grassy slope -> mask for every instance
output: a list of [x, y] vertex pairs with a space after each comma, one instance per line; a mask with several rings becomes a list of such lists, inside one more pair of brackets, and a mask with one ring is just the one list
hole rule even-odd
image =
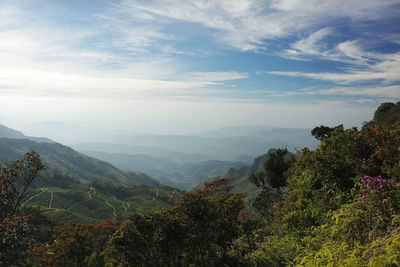
[[54, 171], [46, 170], [37, 178], [29, 190], [25, 199], [24, 205], [28, 205], [40, 207], [46, 214], [55, 219], [62, 221], [68, 221], [100, 223], [107, 219], [127, 220], [134, 212], [142, 213], [146, 213], [170, 206], [169, 197], [177, 198], [184, 193], [169, 187], [124, 186], [115, 184], [111, 182], [101, 183], [92, 183], [84, 184], [59, 171]]
[[145, 174], [132, 172], [125, 172], [105, 162], [86, 156], [58, 143], [38, 143], [32, 140], [20, 139], [0, 138], [0, 162], [3, 163], [22, 158], [25, 152], [32, 149], [38, 152], [47, 164], [47, 169], [41, 172], [29, 189], [24, 204], [39, 207], [52, 218], [62, 221], [90, 222], [99, 223], [107, 219], [125, 220], [135, 212], [144, 213], [170, 206], [169, 197], [179, 197], [184, 193], [169, 187], [163, 187], [156, 181]]
[[13, 160], [18, 159], [23, 157], [24, 153], [32, 149], [40, 154], [43, 159], [51, 169], [57, 168], [71, 175], [81, 181], [87, 182], [95, 180], [106, 181], [111, 181], [118, 183], [129, 185], [138, 185], [159, 186], [158, 182], [145, 174], [132, 172], [126, 173], [110, 164], [85, 155], [77, 152], [66, 146], [56, 143], [39, 143], [31, 140], [23, 139], [18, 139], [0, 138], [0, 162], [4, 163]]

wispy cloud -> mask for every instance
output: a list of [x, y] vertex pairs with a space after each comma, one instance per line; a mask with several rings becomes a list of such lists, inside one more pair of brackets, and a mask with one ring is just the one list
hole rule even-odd
[[328, 106], [343, 106], [347, 104], [347, 102], [346, 101], [330, 100], [315, 100], [314, 103]]
[[199, 81], [203, 81], [218, 82], [235, 80], [248, 78], [248, 73], [241, 73], [236, 71], [232, 71], [230, 72], [193, 72], [188, 74], [187, 77], [190, 79]]
[[205, 27], [217, 30], [216, 38], [222, 43], [245, 51], [252, 50], [265, 49], [268, 40], [291, 35], [300, 30], [307, 30], [330, 20], [332, 21], [343, 18], [356, 21], [373, 20], [396, 14], [389, 8], [393, 5], [398, 4], [397, 0], [377, 1], [370, 0], [366, 1], [319, 1], [315, 0], [301, 1], [274, 0], [268, 1], [253, 1], [243, 0], [221, 1], [192, 1], [174, 0], [160, 1], [156, 0], [143, 2], [134, 0], [123, 0], [120, 6], [120, 12], [124, 11], [132, 16], [147, 14], [150, 21], [157, 18], [191, 22], [199, 24]]
[[314, 58], [340, 62], [342, 64], [346, 64], [347, 68], [342, 67], [339, 72], [322, 72], [314, 73], [290, 71], [275, 71], [267, 72], [270, 74], [294, 77], [302, 77], [321, 80], [330, 81], [341, 84], [349, 84], [357, 82], [375, 81], [379, 83], [394, 83], [400, 81], [400, 52], [390, 53], [380, 53], [365, 50], [357, 40], [347, 41], [341, 42], [335, 46], [331, 47], [327, 46], [328, 40], [323, 39], [333, 32], [329, 29], [325, 28], [316, 32], [305, 38], [293, 44], [291, 49], [285, 50], [283, 56], [294, 59], [307, 60]]
[[359, 103], [361, 104], [369, 103], [373, 103], [377, 102], [371, 99], [366, 99], [362, 98], [364, 99], [357, 99], [353, 101]]
[[210, 94], [227, 93], [232, 92], [226, 90], [220, 91], [216, 89], [207, 89], [209, 85], [219, 86], [224, 81], [246, 78], [246, 75], [234, 72], [224, 72], [220, 73], [216, 72], [189, 73], [186, 77], [191, 77], [191, 79], [177, 80], [160, 80], [150, 79], [121, 77], [118, 73], [111, 74], [101, 73], [94, 74], [86, 73], [82, 74], [53, 72], [40, 70], [29, 70], [4, 68], [0, 68], [0, 93], [8, 95], [24, 95], [47, 96], [75, 96], [84, 97], [107, 98], [144, 97], [153, 95], [176, 94], [184, 96], [189, 96], [193, 94]]
[[327, 56], [325, 51], [321, 51], [322, 49], [320, 42], [328, 35], [331, 34], [332, 30], [328, 28], [323, 28], [311, 34], [307, 37], [296, 42], [292, 45], [291, 49], [285, 49], [281, 55], [286, 56], [289, 58], [297, 59], [301, 59], [305, 56]]
[[331, 95], [344, 95], [365, 96], [378, 97], [385, 98], [400, 99], [400, 85], [392, 85], [394, 86], [378, 87], [367, 88], [359, 87], [340, 87], [323, 90], [313, 91], [312, 94]]
[[[383, 99], [400, 99], [400, 85], [393, 85], [391, 86], [365, 87], [335, 87], [327, 89], [302, 89], [295, 91], [281, 92], [277, 90], [273, 91], [266, 91], [272, 96], [283, 96], [310, 95], [314, 95], [325, 96], [329, 95], [334, 96], [356, 96], [371, 97], [375, 97]], [[370, 102], [373, 100], [363, 101], [359, 103], [365, 103]]]

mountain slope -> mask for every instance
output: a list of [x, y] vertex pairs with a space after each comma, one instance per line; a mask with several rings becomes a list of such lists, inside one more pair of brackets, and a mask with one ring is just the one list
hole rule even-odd
[[142, 173], [124, 172], [108, 163], [90, 157], [75, 151], [69, 147], [56, 143], [40, 143], [25, 139], [20, 139], [0, 138], [0, 163], [6, 162], [20, 158], [28, 151], [31, 149], [38, 152], [51, 169], [56, 168], [74, 177], [78, 180], [86, 182], [94, 180], [105, 181], [111, 181], [122, 184], [131, 185], [136, 185], [159, 186], [160, 184], [155, 180], [147, 175]]
[[27, 136], [20, 132], [12, 129], [0, 124], [0, 138], [3, 137], [7, 138], [20, 139], [26, 139], [35, 141], [40, 142], [47, 142], [52, 143], [54, 142], [50, 139], [42, 137], [35, 137]]
[[47, 169], [39, 174], [29, 189], [26, 197], [24, 201], [24, 205], [39, 207], [46, 214], [50, 217], [59, 221], [68, 221], [100, 223], [107, 219], [120, 220], [126, 220], [134, 213], [145, 213], [165, 208], [170, 206], [169, 198], [176, 198], [182, 196], [184, 192], [168, 187], [124, 186], [109, 182], [101, 183], [97, 182], [85, 183], [81, 183], [62, 171], [55, 169]]
[[0, 124], [0, 137], [15, 138], [21, 139], [26, 137], [25, 136], [25, 135], [18, 131], [12, 129]]

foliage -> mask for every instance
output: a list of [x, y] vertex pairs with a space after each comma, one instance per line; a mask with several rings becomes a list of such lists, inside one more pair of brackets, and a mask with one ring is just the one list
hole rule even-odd
[[19, 264], [23, 264], [31, 257], [30, 251], [33, 245], [34, 241], [30, 235], [32, 228], [31, 230], [30, 220], [33, 218], [32, 215], [22, 216], [18, 216], [14, 215], [10, 218], [5, 218], [0, 225], [0, 237], [1, 235], [0, 244], [0, 266], [11, 266]]
[[264, 188], [267, 184], [274, 188], [279, 188], [286, 185], [286, 179], [284, 174], [294, 162], [296, 158], [292, 157], [288, 159], [284, 158], [288, 154], [288, 150], [286, 149], [279, 149], [269, 152], [269, 157], [264, 164], [264, 172], [258, 172], [254, 174], [250, 175], [249, 180], [250, 182], [255, 184], [258, 188], [261, 184]]
[[200, 193], [207, 195], [214, 195], [219, 193], [220, 192], [225, 192], [229, 193], [233, 187], [234, 186], [230, 183], [235, 179], [233, 178], [220, 178], [213, 181], [204, 183], [204, 188], [194, 191]]
[[44, 168], [44, 165], [37, 153], [31, 150], [30, 152], [26, 153], [23, 159], [10, 162], [9, 164], [4, 165], [0, 165], [0, 221], [10, 217], [15, 214], [20, 205], [28, 186], [32, 183], [38, 172]]
[[129, 222], [124, 225], [110, 241], [110, 245], [105, 252], [108, 266], [187, 266], [191, 265], [200, 266], [206, 263], [213, 265], [229, 264], [231, 259], [228, 254], [229, 245], [239, 236], [239, 222], [238, 215], [244, 205], [243, 195], [238, 193], [233, 194], [227, 193], [221, 193], [214, 198], [208, 198], [205, 193], [197, 192], [188, 193], [178, 201], [174, 207], [143, 216], [137, 215], [132, 216]]
[[119, 227], [119, 223], [108, 220], [99, 225], [87, 224], [79, 224], [74, 222], [70, 222], [64, 225], [55, 227], [53, 231], [53, 243], [38, 243], [35, 248], [34, 253], [36, 254], [35, 263], [46, 266], [71, 266], [96, 265], [93, 263], [101, 263], [103, 258], [95, 253], [99, 251], [103, 250], [108, 239]]
[[385, 102], [380, 105], [376, 111], [375, 111], [373, 120], [367, 123], [366, 125], [370, 127], [382, 127], [386, 128], [393, 129], [400, 126], [400, 102], [395, 103]]
[[0, 265], [13, 265], [25, 263], [30, 255], [30, 250], [34, 241], [32, 237], [29, 235], [32, 230], [30, 222], [33, 218], [32, 214], [26, 215], [20, 215], [16, 213], [21, 206], [21, 202], [28, 187], [34, 180], [38, 172], [44, 168], [44, 165], [37, 153], [32, 150], [25, 154], [23, 159], [14, 161], [0, 167], [0, 234], [1, 238], [0, 247]]
[[265, 186], [264, 188], [258, 195], [251, 203], [253, 208], [259, 213], [263, 216], [262, 217], [268, 220], [271, 220], [273, 216], [274, 212], [273, 207], [274, 209], [274, 204], [282, 199], [282, 194], [276, 189], [269, 186]]
[[399, 229], [400, 193], [400, 128], [392, 126], [385, 128], [376, 127], [372, 124], [366, 124], [360, 131], [355, 128], [345, 130], [342, 126], [338, 126], [321, 139], [320, 145], [314, 152], [303, 148], [301, 155], [286, 173], [288, 185], [283, 192], [282, 200], [275, 203], [269, 215], [271, 219], [263, 240], [252, 253], [246, 254], [247, 263], [252, 266], [277, 266], [290, 265], [313, 266], [394, 266], [399, 264], [400, 256]]
[[[318, 127], [316, 127], [311, 131], [312, 137], [313, 135], [316, 139], [321, 141], [322, 140], [326, 138], [329, 138], [332, 134], [335, 128], [329, 127], [322, 125]], [[343, 125], [340, 125], [336, 127], [340, 127]]]
[[289, 152], [286, 148], [284, 149], [278, 149], [274, 152], [269, 154], [270, 155], [269, 159], [265, 162], [264, 167], [265, 177], [266, 183], [268, 183], [271, 187], [275, 188], [279, 188], [286, 185], [286, 179], [284, 174], [289, 168], [295, 160], [293, 156], [289, 160], [285, 160], [285, 155]]

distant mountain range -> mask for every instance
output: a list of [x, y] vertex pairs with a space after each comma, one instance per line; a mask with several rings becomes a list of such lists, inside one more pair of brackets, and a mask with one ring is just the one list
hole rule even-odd
[[81, 143], [73, 145], [75, 149], [93, 157], [106, 161], [126, 171], [136, 171], [145, 172], [165, 184], [182, 189], [188, 189], [199, 183], [224, 172], [233, 167], [241, 167], [246, 164], [250, 165], [256, 157], [263, 154], [271, 148], [281, 148], [285, 147], [292, 151], [296, 148], [300, 149], [306, 146], [312, 149], [317, 146], [317, 142], [308, 129], [286, 128], [277, 128], [261, 126], [242, 126], [225, 128], [195, 136], [163, 135], [125, 135], [108, 137], [104, 142]]
[[142, 154], [135, 155], [131, 154], [115, 153], [111, 153], [96, 151], [82, 150], [83, 153], [108, 162], [126, 171], [130, 171], [134, 170], [146, 173], [155, 178], [164, 184], [185, 190], [211, 177], [222, 173], [232, 167], [246, 165], [242, 162], [237, 162], [213, 160], [203, 161], [183, 164], [179, 164], [167, 158]]
[[290, 149], [303, 147], [302, 142], [312, 148], [316, 143], [308, 130], [259, 127], [260, 126], [226, 128], [196, 136], [146, 135], [113, 137], [116, 143], [106, 143], [98, 142], [77, 144], [73, 147], [82, 153], [46, 138], [31, 137], [0, 124], [0, 164], [24, 157], [24, 153], [31, 149], [39, 153], [47, 165], [47, 170], [43, 171], [29, 192], [25, 204], [42, 207], [48, 215], [61, 220], [89, 221], [96, 222], [109, 218], [125, 219], [133, 212], [145, 212], [169, 206], [168, 198], [181, 196], [184, 192], [168, 186], [183, 189], [194, 189], [202, 187], [204, 182], [223, 177], [234, 178], [234, 191], [240, 191], [248, 194], [249, 198], [255, 197], [259, 189], [248, 181], [248, 175], [262, 169], [264, 163], [268, 158], [268, 154], [263, 154], [270, 148], [286, 147]]
[[267, 128], [267, 129], [256, 131], [253, 136], [228, 136], [230, 131], [226, 130], [216, 133], [210, 133], [203, 136], [158, 135], [111, 136], [101, 142], [95, 142], [75, 144], [71, 146], [79, 151], [97, 151], [113, 153], [134, 154], [141, 154], [165, 157], [174, 161], [180, 164], [210, 160], [236, 161], [238, 157], [255, 157], [264, 153], [270, 148], [285, 147], [292, 152], [296, 148], [300, 149], [306, 146], [312, 149], [318, 144], [311, 135], [310, 130], [302, 129]]

